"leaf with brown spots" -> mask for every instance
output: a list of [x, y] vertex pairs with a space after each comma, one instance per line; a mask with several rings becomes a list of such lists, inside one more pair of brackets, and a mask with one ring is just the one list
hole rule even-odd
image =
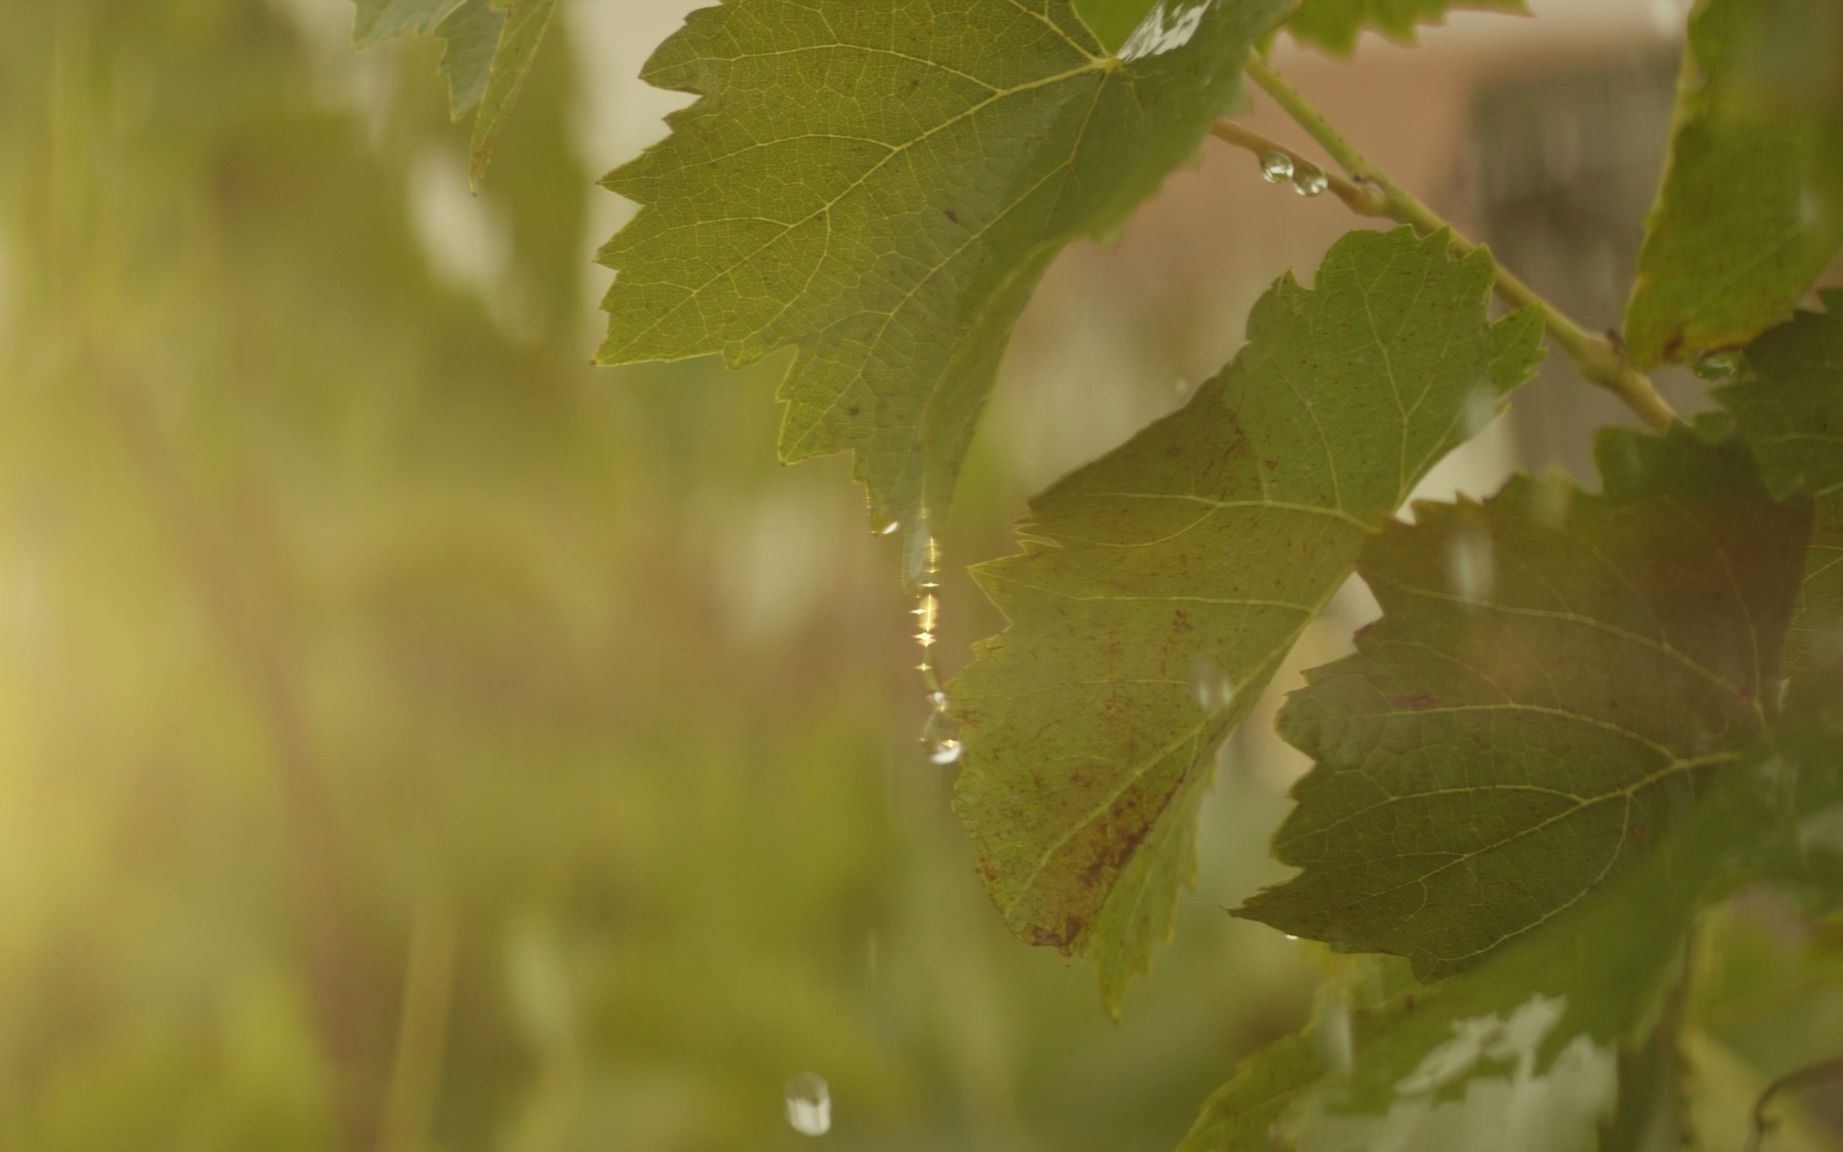
[[1317, 762], [1295, 789], [1298, 806], [1275, 836], [1275, 856], [1303, 872], [1249, 900], [1237, 913], [1345, 951], [1389, 952], [1409, 957], [1422, 979], [1453, 973], [1560, 915], [1597, 887], [1634, 865], [1760, 737], [1773, 711], [1784, 637], [1804, 563], [1810, 504], [1775, 502], [1739, 441], [1710, 444], [1680, 425], [1663, 438], [1622, 430], [1603, 433], [1599, 452], [1604, 494], [1579, 493], [1560, 478], [1519, 478], [1486, 504], [1417, 505], [1415, 526], [1393, 526], [1367, 544], [1358, 570], [1382, 604], [1385, 616], [1358, 639], [1356, 655], [1313, 672], [1280, 714], [1280, 733]]
[[1010, 620], [1008, 631], [977, 646], [976, 660], [947, 691], [964, 726], [965, 761], [955, 804], [977, 847], [979, 868], [1011, 929], [1026, 940], [1094, 958], [1110, 1009], [1171, 927], [1177, 893], [1192, 869], [1194, 820], [1217, 743], [1242, 719], [1293, 643], [1351, 571], [1358, 553], [1430, 467], [1532, 373], [1539, 356], [1539, 321], [1525, 313], [1488, 324], [1485, 301], [1495, 272], [1486, 252], [1453, 260], [1445, 233], [1423, 239], [1403, 230], [1349, 233], [1328, 254], [1311, 290], [1284, 276], [1255, 306], [1242, 353], [1183, 408], [1034, 499], [1022, 554], [980, 566], [974, 577]]

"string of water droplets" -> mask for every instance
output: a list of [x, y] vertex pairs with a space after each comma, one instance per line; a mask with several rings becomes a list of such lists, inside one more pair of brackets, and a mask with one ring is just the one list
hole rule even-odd
[[1330, 185], [1329, 177], [1320, 167], [1308, 161], [1301, 160], [1296, 163], [1293, 157], [1284, 152], [1273, 150], [1259, 156], [1263, 176], [1269, 183], [1278, 184], [1291, 182], [1296, 192], [1301, 196], [1309, 198], [1322, 194]]
[[[940, 546], [929, 530], [924, 516], [921, 527], [908, 538], [904, 566], [904, 582], [915, 591], [915, 603], [910, 612], [916, 619], [915, 640], [920, 649], [920, 657], [915, 667], [920, 676], [928, 714], [920, 736], [930, 762], [943, 767], [956, 763], [963, 754], [959, 722], [949, 713], [949, 701], [943, 687], [935, 657], [938, 635], [940, 604]], [[879, 530], [879, 535], [892, 535], [901, 529], [900, 522], [892, 522]]]

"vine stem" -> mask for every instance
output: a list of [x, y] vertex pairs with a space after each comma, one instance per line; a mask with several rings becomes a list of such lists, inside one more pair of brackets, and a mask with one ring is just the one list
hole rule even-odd
[[[1355, 213], [1393, 219], [1427, 235], [1448, 229], [1455, 248], [1466, 254], [1479, 247], [1410, 193], [1400, 188], [1350, 144], [1313, 105], [1256, 53], [1250, 54], [1245, 71], [1350, 177], [1328, 174], [1329, 189]], [[1502, 265], [1496, 267], [1495, 291], [1512, 306], [1533, 308], [1541, 317], [1550, 340], [1568, 355], [1583, 378], [1613, 393], [1647, 423], [1662, 429], [1679, 419], [1648, 377], [1631, 366], [1612, 340], [1591, 334]], [[1286, 155], [1296, 165], [1310, 162], [1297, 153], [1231, 121], [1217, 121], [1211, 133], [1228, 143], [1259, 154], [1277, 152]]]

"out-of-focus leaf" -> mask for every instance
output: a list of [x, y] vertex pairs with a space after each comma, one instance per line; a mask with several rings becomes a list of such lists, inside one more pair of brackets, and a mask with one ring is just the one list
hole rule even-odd
[[463, 0], [356, 0], [357, 9], [354, 27], [354, 45], [360, 48], [382, 43], [402, 35], [429, 35]]
[[[1525, 1152], [1586, 1152], [1599, 1147], [1598, 1126], [1612, 1113], [1618, 1086], [1617, 1055], [1639, 1041], [1654, 1021], [1660, 997], [1678, 975], [1690, 929], [1704, 905], [1763, 875], [1798, 882], [1803, 876], [1778, 872], [1772, 862], [1781, 846], [1843, 815], [1843, 731], [1803, 717], [1711, 779], [1688, 812], [1635, 862], [1534, 932], [1514, 940], [1482, 964], [1433, 987], [1416, 990], [1375, 1011], [1354, 1005], [1336, 1032], [1321, 1021], [1310, 1040], [1296, 1036], [1254, 1057], [1212, 1098], [1183, 1147], [1185, 1152], [1263, 1152], [1277, 1146], [1312, 1152], [1400, 1149], [1434, 1152], [1513, 1147]], [[1275, 1090], [1291, 1101], [1283, 1116], [1257, 1130], [1250, 1123], [1279, 1111]], [[1311, 1073], [1304, 1051], [1317, 1063], [1317, 1083], [1300, 1085]], [[1835, 856], [1836, 844], [1815, 850]]]
[[1008, 631], [977, 646], [975, 661], [948, 690], [964, 729], [965, 759], [955, 804], [976, 845], [981, 873], [1012, 930], [1024, 939], [1095, 958], [1110, 1008], [1170, 929], [1177, 893], [1192, 869], [1194, 820], [1217, 742], [1242, 719], [1295, 640], [1349, 574], [1366, 538], [1378, 531], [1423, 474], [1533, 372], [1540, 354], [1538, 322], [1528, 313], [1487, 324], [1485, 302], [1495, 272], [1485, 252], [1454, 262], [1445, 233], [1425, 238], [1402, 230], [1350, 233], [1331, 249], [1311, 290], [1286, 276], [1253, 308], [1247, 348], [1185, 406], [1034, 499], [1022, 554], [977, 567], [974, 578], [1011, 621]]
[[1831, 0], [1701, 0], [1690, 21], [1671, 147], [1662, 187], [1649, 217], [1624, 333], [1629, 354], [1638, 366], [1696, 359], [1712, 350], [1737, 347], [1784, 319], [1843, 243], [1843, 10]]
[[1280, 715], [1281, 734], [1317, 761], [1295, 788], [1298, 806], [1275, 836], [1275, 856], [1305, 871], [1251, 898], [1237, 913], [1344, 950], [1407, 955], [1422, 978], [1448, 974], [1550, 921], [1638, 859], [1688, 811], [1697, 795], [1761, 733], [1803, 562], [1810, 506], [1774, 502], [1738, 440], [1714, 446], [1682, 428], [1660, 438], [1615, 430], [1599, 443], [1605, 494], [1581, 494], [1559, 479], [1519, 478], [1486, 504], [1417, 505], [1415, 527], [1394, 526], [1367, 545], [1358, 570], [1383, 605], [1384, 618], [1358, 636], [1356, 655], [1315, 671]]
[[800, 350], [779, 394], [787, 405], [780, 450], [788, 461], [852, 450], [877, 528], [898, 520], [913, 534], [945, 506], [1012, 326], [1051, 257], [1075, 237], [1107, 231], [1193, 151], [1235, 93], [1247, 49], [1284, 11], [1287, 0], [1206, 0], [1156, 6], [1116, 53], [1108, 54], [1066, 0], [738, 0], [694, 13], [649, 61], [643, 77], [654, 85], [703, 97], [671, 118], [673, 135], [604, 181], [644, 208], [599, 254], [619, 274], [604, 303], [611, 323], [598, 360], [613, 365], [721, 352], [737, 366], [792, 343]]
[[1814, 518], [1800, 605], [1788, 643], [1787, 666], [1792, 674], [1843, 664], [1843, 290], [1824, 292], [1825, 313], [1799, 312], [1792, 320], [1764, 334], [1746, 351], [1746, 381], [1722, 389], [1721, 400], [1734, 415], [1742, 434], [1755, 449], [1767, 484], [1782, 495], [1802, 491], [1814, 497]]
[[1525, 0], [1303, 0], [1285, 25], [1299, 42], [1318, 46], [1336, 55], [1348, 55], [1353, 51], [1360, 31], [1368, 27], [1398, 41], [1413, 43], [1417, 24], [1440, 23], [1449, 11], [1461, 9], [1485, 10], [1524, 15], [1529, 14]]
[[359, 0], [353, 42], [361, 48], [404, 35], [436, 35], [447, 43], [440, 66], [449, 83], [451, 117], [457, 122], [474, 113], [470, 147], [470, 181], [477, 186], [489, 164], [498, 138], [517, 99], [557, 7], [557, 0]]

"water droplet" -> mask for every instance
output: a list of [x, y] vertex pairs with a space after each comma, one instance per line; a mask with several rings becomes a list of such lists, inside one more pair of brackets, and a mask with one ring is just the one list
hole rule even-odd
[[1298, 942], [1301, 938], [1296, 935], [1288, 933], [1289, 934], [1285, 934], [1285, 939], [1290, 942]]
[[884, 537], [892, 535], [899, 531], [901, 527], [900, 521], [892, 520], [879, 529], [875, 530], [876, 535]]
[[1198, 706], [1206, 712], [1212, 713], [1228, 706], [1234, 698], [1235, 688], [1232, 680], [1216, 661], [1207, 657], [1200, 657], [1194, 662], [1192, 670], [1192, 684]]
[[1495, 553], [1491, 538], [1482, 525], [1470, 524], [1459, 528], [1448, 544], [1446, 558], [1447, 575], [1454, 591], [1464, 600], [1481, 601], [1489, 597], [1495, 585]]
[[1260, 158], [1262, 174], [1269, 183], [1279, 184], [1293, 179], [1294, 167], [1292, 159], [1285, 153], [1277, 151], [1270, 151], [1263, 154]]
[[940, 554], [938, 543], [927, 529], [926, 518], [918, 528], [912, 526], [905, 534], [903, 545], [903, 577], [907, 586], [912, 589], [917, 587], [937, 573]]
[[953, 764], [961, 758], [964, 748], [959, 738], [961, 727], [959, 721], [946, 711], [943, 706], [931, 713], [923, 728], [921, 737], [931, 763], [943, 766]]
[[935, 690], [929, 693], [927, 699], [935, 713], [945, 713], [950, 705], [945, 691]]
[[910, 611], [918, 618], [918, 626], [923, 633], [931, 633], [935, 630], [938, 619], [939, 600], [933, 593], [924, 593], [919, 599], [916, 607]]
[[1329, 179], [1325, 172], [1314, 164], [1302, 163], [1292, 177], [1295, 190], [1300, 196], [1309, 198], [1322, 194], [1329, 186]]
[[1740, 355], [1732, 351], [1711, 352], [1696, 360], [1692, 366], [1693, 373], [1702, 380], [1715, 381], [1732, 379], [1737, 373], [1740, 366]]
[[831, 1100], [829, 1086], [825, 1080], [815, 1073], [805, 1072], [787, 1081], [784, 1091], [785, 1113], [787, 1121], [794, 1130], [804, 1135], [815, 1137], [825, 1135], [831, 1127]]

